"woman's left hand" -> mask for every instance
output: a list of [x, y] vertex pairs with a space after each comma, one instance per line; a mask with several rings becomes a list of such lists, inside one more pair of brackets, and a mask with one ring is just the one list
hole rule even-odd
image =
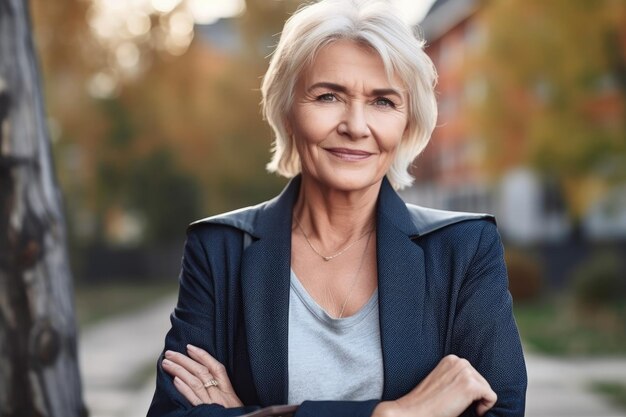
[[177, 390], [194, 406], [202, 404], [218, 404], [227, 408], [238, 407], [243, 405], [232, 387], [231, 383], [224, 366], [204, 350], [191, 345], [187, 345], [188, 356], [175, 351], [165, 351], [165, 358], [162, 363], [164, 370], [174, 378], [173, 382]]

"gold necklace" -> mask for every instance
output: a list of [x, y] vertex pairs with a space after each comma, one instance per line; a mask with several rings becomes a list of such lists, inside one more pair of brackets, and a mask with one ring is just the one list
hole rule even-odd
[[338, 252], [334, 254], [326, 256], [319, 252], [315, 246], [313, 245], [308, 236], [305, 232], [296, 216], [293, 216], [294, 220], [295, 220], [298, 227], [302, 233], [306, 241], [312, 250], [325, 261], [327, 262], [339, 256], [348, 250], [365, 237], [369, 235], [373, 232], [373, 228], [364, 234], [356, 240], [345, 247]]
[[369, 244], [371, 238], [371, 234], [373, 230], [371, 230], [367, 233], [368, 237], [366, 243], [365, 248], [360, 261], [359, 266], [353, 279], [351, 284], [347, 295], [341, 308], [340, 313], [338, 317], [340, 319], [342, 318], [347, 304], [356, 285], [358, 277], [362, 268]]

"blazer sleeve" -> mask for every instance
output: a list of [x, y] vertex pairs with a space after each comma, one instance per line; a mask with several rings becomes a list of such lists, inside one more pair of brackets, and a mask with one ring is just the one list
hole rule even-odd
[[[164, 350], [177, 351], [186, 354], [186, 344], [192, 344], [206, 350], [215, 357], [215, 300], [214, 287], [210, 270], [208, 266], [203, 246], [196, 230], [192, 228], [189, 232], [185, 245], [179, 282], [179, 293], [176, 307], [170, 318], [171, 327], [166, 336]], [[155, 393], [147, 415], [149, 417], [207, 417], [214, 416], [218, 417], [237, 416], [254, 411], [260, 407], [251, 406], [228, 409], [218, 405], [202, 405], [194, 407], [178, 392], [173, 383], [173, 379], [162, 368], [163, 353], [157, 362], [157, 376]]]
[[[527, 380], [526, 369], [520, 340], [512, 309], [512, 299], [508, 289], [508, 280], [501, 239], [494, 223], [484, 221], [477, 248], [469, 265], [459, 293], [453, 331], [452, 352], [468, 360], [474, 367], [489, 383], [498, 396], [497, 403], [486, 415], [492, 417], [511, 417], [524, 415]], [[474, 415], [474, 407], [470, 407], [464, 415]]]
[[[179, 294], [176, 308], [170, 318], [171, 328], [166, 336], [164, 350], [177, 351], [186, 354], [186, 345], [191, 344], [203, 348], [216, 358], [216, 333], [215, 298], [213, 278], [202, 241], [196, 228], [190, 228], [185, 246], [179, 283]], [[243, 407], [227, 408], [217, 405], [207, 405], [193, 406], [177, 391], [170, 376], [162, 368], [163, 353], [157, 362], [157, 371], [156, 390], [146, 417], [225, 417], [238, 416], [258, 410], [259, 405], [247, 405]], [[354, 416], [363, 417], [370, 417], [379, 400], [368, 401], [306, 401], [298, 409], [296, 417]]]

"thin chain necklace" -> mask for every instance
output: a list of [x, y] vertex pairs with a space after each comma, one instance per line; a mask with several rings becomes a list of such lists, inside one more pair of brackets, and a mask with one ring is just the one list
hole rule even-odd
[[371, 235], [373, 228], [348, 245], [336, 253], [326, 256], [321, 253], [312, 243], [302, 227], [297, 217], [294, 215], [294, 219], [298, 227], [302, 233], [306, 241], [312, 250], [325, 261], [327, 262], [339, 256], [348, 250], [365, 237]]
[[365, 259], [371, 236], [373, 230], [370, 230], [367, 234], [368, 237], [365, 248], [361, 257], [360, 263], [355, 275], [352, 280], [347, 296], [342, 305], [338, 318], [340, 319], [342, 318], [347, 304], [356, 285], [361, 270], [363, 266], [364, 260]]

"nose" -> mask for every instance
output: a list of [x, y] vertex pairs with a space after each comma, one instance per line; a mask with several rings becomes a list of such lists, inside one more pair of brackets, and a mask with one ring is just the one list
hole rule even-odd
[[342, 121], [338, 126], [338, 131], [341, 135], [346, 136], [353, 140], [365, 138], [371, 134], [367, 120], [366, 113], [363, 103], [354, 103], [347, 107]]

